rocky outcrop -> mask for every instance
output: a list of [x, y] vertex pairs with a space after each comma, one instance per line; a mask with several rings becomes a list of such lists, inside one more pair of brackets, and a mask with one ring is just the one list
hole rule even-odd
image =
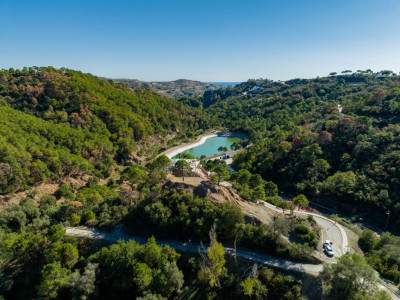
[[214, 184], [207, 180], [200, 181], [198, 185], [182, 182], [174, 182], [168, 179], [163, 186], [164, 189], [174, 189], [180, 191], [184, 190], [193, 194], [200, 197], [206, 197], [210, 199], [214, 203], [234, 202], [238, 200], [241, 200], [239, 196], [232, 192], [228, 188], [214, 185]]
[[175, 189], [179, 191], [184, 191], [192, 193], [200, 197], [207, 197], [212, 203], [224, 203], [228, 202], [238, 206], [249, 222], [270, 224], [274, 217], [282, 215], [279, 213], [271, 210], [263, 206], [260, 206], [242, 199], [235, 191], [230, 188], [216, 185], [207, 180], [199, 178], [185, 178], [185, 182], [174, 177], [166, 181], [163, 186], [164, 189]]

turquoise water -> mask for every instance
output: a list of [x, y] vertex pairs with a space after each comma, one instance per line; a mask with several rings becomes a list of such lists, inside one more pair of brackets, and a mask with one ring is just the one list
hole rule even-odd
[[230, 146], [235, 142], [239, 142], [243, 139], [239, 137], [226, 137], [222, 136], [220, 137], [213, 137], [206, 140], [204, 144], [198, 146], [187, 150], [182, 152], [183, 153], [191, 154], [195, 157], [199, 158], [203, 155], [209, 157], [222, 152], [217, 151], [219, 147], [227, 147], [229, 152], [231, 150]]

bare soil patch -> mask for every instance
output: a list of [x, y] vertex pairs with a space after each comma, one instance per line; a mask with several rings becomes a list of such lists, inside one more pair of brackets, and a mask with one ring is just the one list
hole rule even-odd
[[228, 202], [233, 203], [239, 207], [245, 216], [249, 217], [252, 219], [256, 219], [261, 222], [267, 224], [271, 224], [274, 218], [283, 215], [267, 208], [244, 200], [234, 191], [230, 188], [222, 186], [215, 185], [207, 179], [199, 177], [185, 177], [183, 180], [182, 177], [177, 177], [168, 173], [166, 182], [164, 184], [164, 188], [180, 190], [185, 190], [201, 197], [207, 197], [214, 203], [224, 203]]
[[21, 199], [30, 196], [36, 204], [42, 196], [47, 195], [53, 195], [60, 186], [62, 184], [68, 184], [77, 188], [79, 188], [85, 185], [90, 177], [89, 175], [83, 175], [75, 179], [71, 177], [66, 178], [59, 182], [49, 183], [42, 183], [38, 185], [32, 187], [28, 190], [20, 192], [15, 193], [10, 195], [0, 195], [0, 210], [6, 209], [11, 207], [20, 203]]

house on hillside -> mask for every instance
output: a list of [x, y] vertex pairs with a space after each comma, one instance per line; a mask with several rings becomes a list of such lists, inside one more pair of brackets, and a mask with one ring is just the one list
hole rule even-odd
[[220, 154], [214, 155], [210, 157], [205, 158], [204, 160], [207, 161], [211, 160], [220, 159], [227, 160], [225, 159], [233, 158], [233, 157], [235, 153], [236, 152], [230, 151], [228, 151]]

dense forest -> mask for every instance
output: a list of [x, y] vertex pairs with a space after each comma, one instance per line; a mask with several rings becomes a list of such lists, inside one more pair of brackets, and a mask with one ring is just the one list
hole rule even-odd
[[[34, 67], [21, 70], [0, 70], [0, 112], [2, 116], [0, 120], [0, 194], [23, 190], [34, 183], [44, 182], [62, 177], [83, 174], [95, 175], [101, 178], [108, 177], [117, 164], [123, 164], [135, 160], [138, 156], [149, 157], [165, 146], [167, 141], [173, 142], [178, 139], [187, 138], [199, 133], [200, 127], [209, 126], [203, 119], [198, 110], [186, 107], [171, 99], [160, 96], [150, 90], [140, 89], [133, 90], [125, 85], [99, 79], [95, 76], [67, 69], [43, 68]], [[139, 146], [151, 138], [157, 141], [152, 143], [154, 152], [146, 153], [147, 148]]]
[[380, 227], [385, 226], [387, 211], [390, 215], [388, 227], [396, 232], [400, 226], [399, 170], [400, 140], [400, 128], [398, 124], [400, 113], [400, 77], [388, 70], [377, 73], [367, 70], [313, 79], [296, 79], [283, 82], [266, 80], [250, 80], [234, 87], [206, 92], [202, 98], [188, 100], [183, 98], [182, 102], [203, 108], [218, 119], [220, 124], [230, 129], [249, 133], [253, 145], [235, 157], [236, 169], [245, 169], [262, 175], [264, 179], [276, 183], [281, 191], [290, 194], [303, 193], [314, 199], [321, 198], [324, 204], [332, 208], [336, 207], [354, 215], [368, 213]]
[[[389, 212], [389, 227], [394, 233], [400, 222], [398, 158], [400, 154], [400, 127], [397, 123], [400, 98], [400, 78], [387, 71], [378, 74], [368, 71], [308, 80], [295, 79], [290, 81], [250, 80], [234, 87], [206, 91], [202, 97], [187, 97], [177, 100], [163, 97], [146, 88], [136, 88], [64, 68], [35, 67], [0, 71], [0, 201], [19, 200], [0, 210], [0, 299], [271, 299], [304, 299], [305, 294], [332, 299], [389, 299], [385, 292], [376, 291], [373, 268], [396, 283], [400, 282], [399, 238], [389, 233], [377, 237], [372, 231], [364, 230], [359, 242], [366, 258], [355, 254], [342, 256], [333, 264], [326, 264], [318, 277], [281, 272], [226, 254], [223, 244], [290, 260], [321, 263], [314, 251], [321, 242], [320, 229], [312, 216], [304, 218], [293, 215], [294, 205], [282, 198], [282, 193], [298, 195], [292, 203], [307, 207], [309, 199], [320, 199], [324, 204], [351, 208], [353, 215], [374, 211], [376, 219]], [[235, 156], [234, 163], [237, 172], [232, 173], [223, 161], [202, 161], [203, 168], [213, 173], [209, 184], [219, 185], [222, 179], [230, 181], [241, 199], [254, 202], [264, 200], [292, 213], [273, 217], [269, 224], [250, 218], [232, 203], [216, 203], [185, 190], [170, 189], [165, 183], [172, 161], [160, 153], [167, 147], [196, 137], [212, 127], [247, 132], [250, 137], [248, 147]], [[123, 229], [125, 233], [148, 238], [147, 243], [141, 244], [132, 240], [112, 243], [67, 235], [65, 228], [77, 226], [112, 232]], [[188, 241], [209, 247], [199, 254], [178, 253], [170, 247], [156, 244], [159, 239], [171, 239], [184, 243]], [[183, 178], [190, 167], [185, 160], [179, 160], [172, 174]], [[37, 194], [39, 183], [53, 184], [57, 188]], [[312, 293], [304, 287], [314, 285]]]
[[[280, 299], [300, 299], [302, 291], [302, 281], [290, 275], [285, 275], [267, 268], [251, 273], [243, 273], [243, 267], [224, 254], [224, 247], [216, 240], [231, 242], [237, 237], [240, 246], [298, 259], [310, 259], [311, 249], [306, 242], [290, 245], [282, 236], [302, 224], [307, 225], [309, 221], [296, 219], [292, 225], [288, 219], [278, 218], [271, 227], [264, 224], [255, 227], [245, 221], [242, 212], [234, 205], [214, 204], [207, 199], [196, 197], [192, 194], [160, 189], [160, 181], [165, 177], [165, 167], [169, 162], [165, 156], [161, 156], [146, 166], [133, 165], [125, 169], [118, 181], [111, 179], [104, 185], [99, 185], [94, 175], [83, 188], [75, 188], [70, 184], [62, 184], [53, 195], [43, 195], [36, 204], [34, 194], [22, 199], [20, 204], [0, 211], [0, 295], [0, 299], [106, 299], [117, 297], [121, 299], [183, 299], [240, 299], [254, 295], [258, 298], [269, 297]], [[204, 257], [193, 256], [181, 258], [172, 248], [158, 246], [152, 237], [143, 246], [133, 241], [121, 242], [111, 245], [65, 235], [65, 227], [81, 225], [109, 230], [119, 223], [124, 223], [128, 229], [138, 234], [185, 240], [189, 238], [211, 244]], [[129, 187], [122, 187], [121, 182], [129, 183]]]

